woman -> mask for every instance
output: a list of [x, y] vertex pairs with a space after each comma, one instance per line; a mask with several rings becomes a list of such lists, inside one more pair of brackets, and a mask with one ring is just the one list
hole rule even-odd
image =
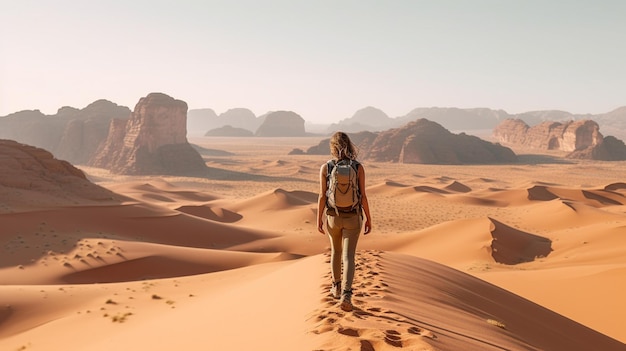
[[[331, 247], [331, 267], [332, 283], [331, 292], [334, 298], [340, 298], [340, 308], [345, 311], [352, 311], [351, 299], [352, 293], [352, 286], [355, 270], [355, 255], [357, 243], [362, 227], [364, 227], [364, 235], [371, 231], [371, 219], [368, 202], [365, 190], [365, 174], [364, 167], [356, 160], [357, 152], [348, 135], [342, 132], [336, 132], [330, 139], [330, 149], [333, 159], [321, 166], [320, 173], [320, 192], [318, 200], [318, 231], [325, 235], [325, 229], [330, 239]], [[358, 189], [360, 193], [360, 202], [356, 209], [344, 212], [336, 210], [328, 205], [329, 170], [341, 160], [350, 161], [356, 169]], [[365, 215], [365, 225], [363, 226], [363, 215]]]

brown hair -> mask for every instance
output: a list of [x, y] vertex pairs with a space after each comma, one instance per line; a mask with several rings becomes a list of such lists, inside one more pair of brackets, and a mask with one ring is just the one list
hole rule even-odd
[[358, 152], [357, 148], [354, 145], [347, 134], [342, 132], [335, 132], [332, 136], [330, 140], [329, 144], [331, 155], [337, 159], [349, 159], [356, 160]]

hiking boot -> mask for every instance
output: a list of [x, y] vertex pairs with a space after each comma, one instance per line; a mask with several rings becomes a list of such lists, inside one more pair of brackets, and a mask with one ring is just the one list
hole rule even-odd
[[353, 307], [351, 300], [352, 292], [351, 288], [350, 290], [344, 290], [340, 301], [340, 308], [344, 311], [348, 312], [352, 311]]
[[341, 296], [341, 282], [339, 281], [335, 282], [333, 282], [330, 290], [331, 294], [335, 299], [339, 299]]

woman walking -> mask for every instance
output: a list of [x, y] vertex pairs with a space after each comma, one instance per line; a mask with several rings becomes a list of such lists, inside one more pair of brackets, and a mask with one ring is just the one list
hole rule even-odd
[[[355, 256], [357, 243], [362, 229], [365, 236], [371, 231], [371, 219], [368, 202], [365, 190], [365, 169], [357, 160], [357, 152], [348, 135], [342, 132], [336, 132], [330, 139], [330, 151], [333, 158], [321, 166], [320, 173], [320, 192], [318, 200], [318, 231], [329, 236], [331, 247], [331, 258], [330, 262], [332, 279], [331, 295], [340, 300], [340, 308], [345, 311], [351, 311], [353, 307], [351, 302], [352, 286], [355, 270]], [[365, 223], [363, 226], [363, 216], [365, 216]]]

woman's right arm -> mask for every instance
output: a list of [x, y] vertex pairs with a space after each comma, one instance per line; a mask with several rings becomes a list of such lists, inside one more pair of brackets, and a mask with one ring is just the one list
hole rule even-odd
[[325, 210], [327, 198], [326, 191], [327, 193], [327, 165], [325, 162], [320, 169], [320, 192], [318, 198], [318, 212], [317, 225], [319, 233], [325, 234], [324, 227], [323, 217]]
[[365, 185], [366, 184], [365, 177], [365, 171], [363, 166], [361, 165], [358, 170], [358, 174], [359, 188], [361, 192], [361, 203], [366, 219], [364, 227], [364, 235], [370, 233], [372, 228], [371, 223], [371, 218], [370, 211]]

